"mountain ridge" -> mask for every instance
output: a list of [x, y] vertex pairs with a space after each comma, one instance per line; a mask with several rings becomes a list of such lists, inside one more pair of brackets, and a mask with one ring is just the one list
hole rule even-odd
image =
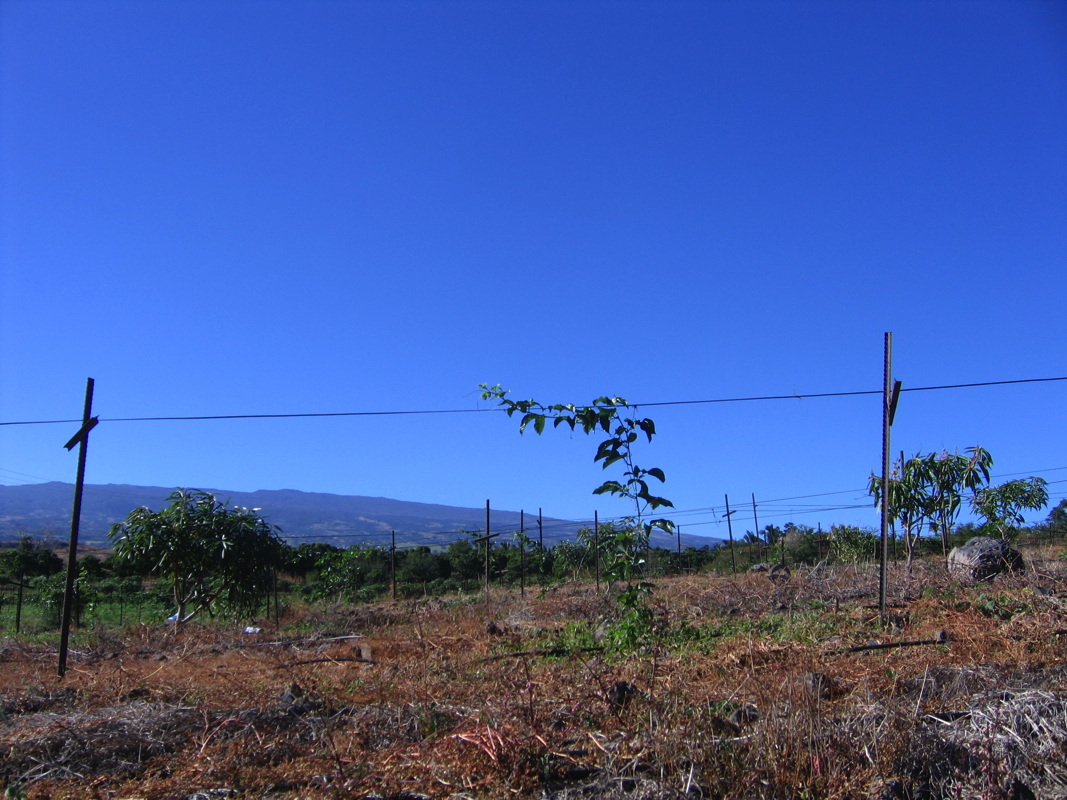
[[[461, 538], [467, 532], [485, 532], [485, 508], [470, 508], [385, 498], [287, 489], [240, 492], [203, 488], [230, 505], [260, 509], [265, 520], [279, 527], [284, 538], [294, 545], [304, 542], [324, 542], [345, 548], [353, 544], [388, 544], [395, 530], [398, 546], [439, 545]], [[69, 529], [74, 485], [55, 481], [45, 483], [10, 486], [0, 484], [0, 540], [13, 539], [22, 534], [49, 535], [64, 540]], [[156, 511], [164, 507], [173, 488], [119, 484], [85, 484], [79, 538], [86, 544], [107, 544], [110, 527], [125, 518], [133, 509], [144, 506]], [[525, 522], [526, 536], [538, 539], [537, 515], [490, 508], [490, 532], [509, 533]], [[544, 517], [542, 534], [546, 545], [572, 539], [579, 529], [590, 526], [588, 522]], [[682, 534], [682, 546], [717, 546], [721, 539]], [[677, 543], [676, 537], [654, 531], [653, 545], [673, 548]]]

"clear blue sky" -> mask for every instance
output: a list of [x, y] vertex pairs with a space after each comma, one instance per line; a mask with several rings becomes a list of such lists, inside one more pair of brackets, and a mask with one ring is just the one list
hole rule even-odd
[[[546, 402], [585, 402], [606, 393], [644, 402], [877, 389], [882, 383], [882, 333], [894, 331], [894, 373], [906, 387], [1067, 375], [1067, 4], [1060, 2], [0, 2], [0, 421], [78, 418], [86, 376], [97, 379], [95, 412], [106, 417], [479, 408], [478, 383], [495, 383]], [[286, 488], [532, 511], [576, 519], [626, 509], [590, 492], [604, 477], [592, 460], [597, 441], [559, 431], [523, 436], [501, 413], [330, 419], [104, 423], [92, 434], [87, 481], [248, 490]], [[661, 433], [639, 462], [666, 470], [663, 492], [683, 512], [734, 503], [844, 492], [766, 505], [765, 522], [876, 524], [873, 510], [804, 511], [856, 503], [881, 454], [878, 396], [648, 408]], [[1050, 480], [1067, 480], [1066, 382], [904, 394], [893, 433], [895, 453], [984, 446], [994, 453], [996, 475], [1041, 471]], [[76, 425], [0, 426], [0, 483], [74, 480], [76, 457], [61, 448]], [[716, 510], [679, 514], [685, 533], [725, 535]]]

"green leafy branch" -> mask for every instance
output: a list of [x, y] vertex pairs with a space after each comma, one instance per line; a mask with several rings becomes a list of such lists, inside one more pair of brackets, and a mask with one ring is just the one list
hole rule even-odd
[[[593, 460], [605, 469], [621, 461], [625, 468], [622, 480], [606, 480], [592, 492], [596, 495], [608, 494], [626, 498], [634, 502], [638, 525], [646, 513], [662, 507], [673, 508], [673, 502], [652, 493], [649, 487], [649, 478], [662, 483], [666, 480], [663, 470], [657, 467], [644, 469], [635, 462], [633, 446], [643, 435], [650, 444], [656, 432], [653, 419], [639, 417], [634, 407], [618, 396], [596, 398], [588, 407], [569, 404], [544, 405], [534, 400], [512, 400], [506, 396], [511, 392], [496, 385], [480, 384], [482, 400], [496, 400], [509, 416], [521, 415], [519, 430], [521, 435], [531, 423], [536, 433], [542, 434], [550, 419], [554, 429], [565, 424], [573, 431], [579, 429], [586, 434], [601, 432], [607, 436], [599, 445]], [[675, 530], [674, 523], [666, 519], [654, 519], [645, 524], [648, 530], [655, 528], [671, 533]]]

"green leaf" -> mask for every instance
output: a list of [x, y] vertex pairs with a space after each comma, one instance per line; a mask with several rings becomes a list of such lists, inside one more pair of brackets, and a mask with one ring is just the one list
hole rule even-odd
[[599, 445], [593, 461], [595, 462], [607, 457], [611, 452], [616, 452], [619, 444], [618, 440], [614, 439], [607, 439]]
[[542, 434], [544, 430], [546, 422], [546, 417], [542, 413], [541, 415], [537, 415], [535, 423], [535, 430], [537, 434]]
[[598, 495], [606, 493], [616, 494], [620, 494], [624, 492], [624, 487], [616, 481], [607, 481], [593, 491], [593, 494]]
[[655, 432], [655, 425], [652, 419], [647, 419], [640, 420], [637, 424], [646, 435], [650, 443]]
[[660, 529], [672, 534], [676, 532], [676, 526], [671, 520], [665, 519], [656, 519], [649, 523], [650, 527]]
[[647, 474], [658, 479], [661, 482], [665, 482], [665, 476], [663, 471], [659, 468], [652, 468], [647, 470]]

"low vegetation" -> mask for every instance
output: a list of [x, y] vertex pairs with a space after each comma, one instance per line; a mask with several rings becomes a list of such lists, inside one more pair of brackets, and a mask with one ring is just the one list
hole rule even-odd
[[[549, 421], [605, 436], [593, 460], [625, 471], [593, 490], [633, 501], [635, 514], [546, 551], [518, 532], [510, 541], [464, 538], [440, 550], [284, 545], [254, 510], [228, 508], [209, 495], [179, 489], [163, 512], [138, 509], [113, 530], [115, 557], [82, 559], [74, 607], [77, 624], [69, 672], [54, 678], [60, 581], [46, 548], [26, 539], [0, 562], [18, 596], [12, 633], [10, 591], [0, 600], [0, 753], [0, 778], [7, 798], [149, 798], [161, 800], [340, 798], [706, 798], [838, 798], [1018, 800], [1067, 797], [1067, 561], [1064, 557], [1065, 501], [1042, 524], [1023, 529], [1022, 509], [1042, 509], [1049, 496], [1040, 478], [989, 487], [990, 455], [982, 449], [901, 460], [887, 484], [892, 519], [902, 527], [903, 548], [893, 536], [887, 614], [879, 613], [875, 533], [846, 525], [821, 531], [794, 524], [748, 533], [737, 546], [672, 551], [649, 547], [651, 531], [673, 532], [673, 522], [649, 516], [672, 503], [649, 492], [649, 479], [664, 483], [663, 470], [636, 466], [633, 444], [655, 436], [655, 425], [618, 397], [601, 397], [588, 407], [508, 400], [506, 391], [482, 386], [483, 394], [541, 434]], [[1022, 548], [1027, 568], [978, 583], [946, 569], [947, 549], [981, 531], [1013, 542]], [[955, 525], [965, 491], [985, 525]], [[872, 477], [872, 493], [881, 501], [881, 479]]]
[[625, 612], [615, 595], [583, 578], [520, 595], [518, 588], [358, 605], [303, 601], [290, 594], [275, 629], [273, 615], [248, 629], [219, 621], [175, 625], [101, 623], [75, 631], [69, 674], [56, 679], [54, 634], [7, 635], [0, 646], [1, 780], [10, 798], [316, 798], [363, 797], [721, 798], [1014, 797], [1062, 797], [1067, 789], [1067, 564], [1055, 546], [1024, 547], [1028, 571], [974, 587], [950, 579], [938, 559], [893, 565], [890, 627], [878, 620], [876, 568], [862, 563], [795, 568], [788, 580], [771, 581], [764, 573], [683, 575], [656, 579], [646, 634], [622, 648], [607, 633]]

